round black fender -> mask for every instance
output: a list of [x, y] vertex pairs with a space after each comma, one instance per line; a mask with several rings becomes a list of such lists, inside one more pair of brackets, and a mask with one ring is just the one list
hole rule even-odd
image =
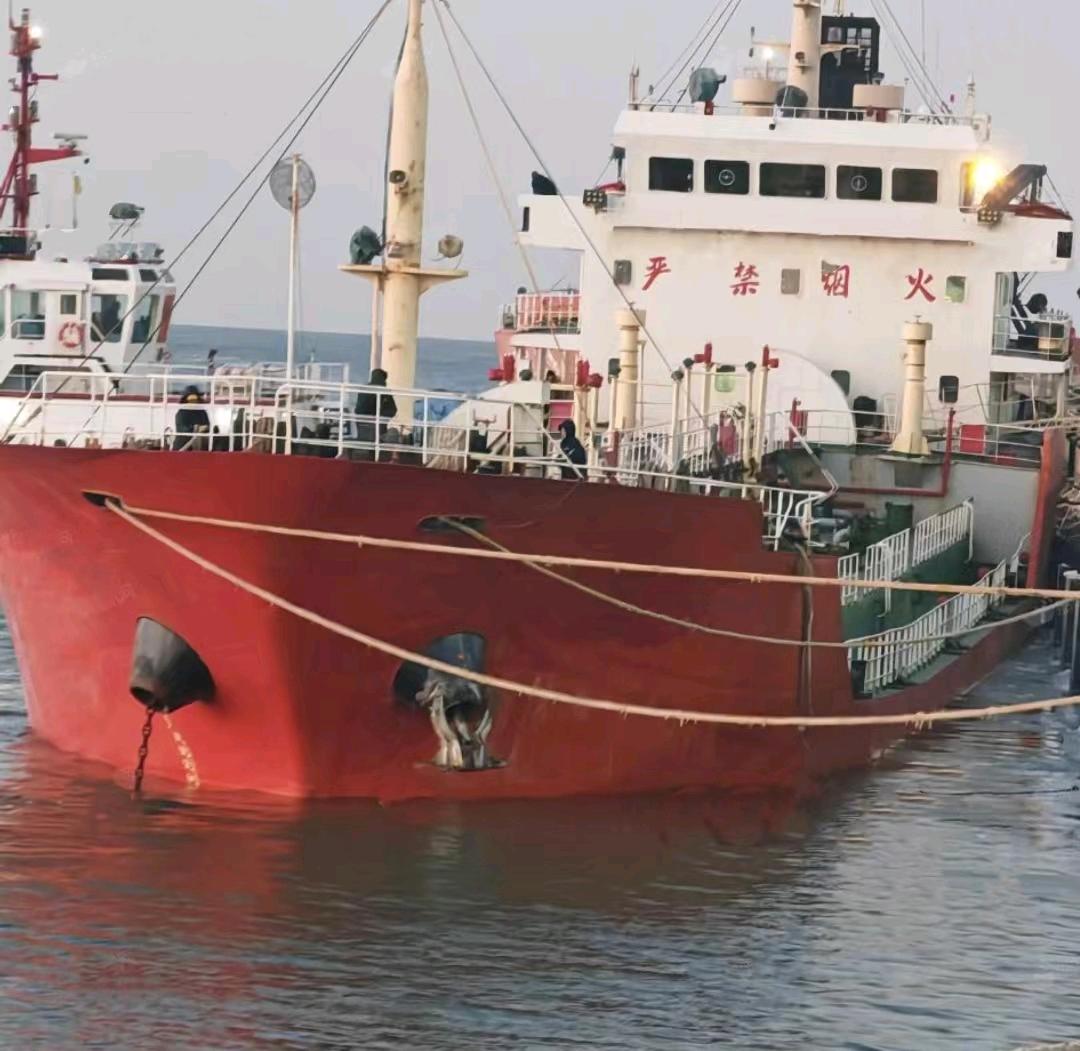
[[137, 622], [133, 650], [132, 670], [129, 687], [134, 698], [151, 711], [174, 712], [199, 701], [208, 702], [214, 698], [215, 684], [209, 669], [197, 653], [182, 637], [153, 619], [144, 617]]

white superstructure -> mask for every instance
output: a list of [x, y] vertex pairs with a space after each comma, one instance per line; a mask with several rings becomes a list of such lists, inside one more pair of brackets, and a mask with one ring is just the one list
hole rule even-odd
[[[617, 317], [629, 304], [647, 311], [649, 335], [641, 361], [644, 384], [670, 383], [670, 373], [711, 343], [715, 361], [739, 366], [759, 359], [766, 344], [781, 364], [813, 365], [820, 375], [801, 400], [807, 410], [834, 406], [838, 394], [850, 408], [895, 416], [905, 381], [903, 349], [896, 335], [915, 318], [932, 323], [936, 335], [925, 363], [929, 417], [955, 406], [966, 421], [1003, 423], [1063, 409], [1071, 360], [1072, 320], [1032, 293], [1031, 277], [1068, 269], [1073, 253], [1073, 222], [1058, 202], [1048, 199], [1044, 169], [1031, 164], [1008, 171], [992, 150], [988, 117], [905, 112], [901, 89], [882, 84], [877, 68], [878, 30], [872, 18], [822, 17], [818, 4], [794, 0], [795, 27], [804, 43], [793, 49], [790, 67], [802, 70], [798, 92], [760, 76], [734, 83], [735, 106], [631, 101], [616, 123], [613, 145], [620, 172], [618, 182], [574, 196], [533, 195], [523, 198], [523, 242], [536, 248], [569, 249], [581, 253], [580, 296], [574, 295], [572, 326], [521, 321], [537, 297], [521, 296], [502, 341], [533, 362], [536, 348], [576, 352], [602, 375], [619, 352]], [[824, 58], [804, 46], [808, 30], [822, 36]], [[805, 65], [821, 76], [821, 91], [807, 91]]]

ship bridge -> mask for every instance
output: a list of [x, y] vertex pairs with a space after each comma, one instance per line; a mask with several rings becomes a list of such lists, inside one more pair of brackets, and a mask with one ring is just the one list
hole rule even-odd
[[[883, 83], [878, 61], [879, 31], [874, 19], [823, 18], [816, 4], [797, 4], [792, 44], [768, 47], [791, 49], [786, 82], [776, 77], [768, 61], [733, 82], [728, 103], [715, 97], [721, 77], [699, 70], [681, 102], [639, 99], [635, 84], [612, 137], [616, 180], [566, 197], [543, 183], [522, 200], [522, 240], [529, 245], [582, 253], [574, 347], [592, 362], [607, 362], [616, 351], [614, 316], [629, 303], [648, 312], [651, 335], [662, 352], [643, 356], [645, 380], [667, 381], [671, 367], [712, 343], [718, 361], [738, 365], [758, 359], [764, 344], [817, 367], [823, 385], [835, 384], [850, 405], [869, 399], [884, 413], [896, 405], [904, 380], [896, 333], [915, 316], [932, 322], [937, 335], [927, 377], [932, 408], [963, 405], [989, 423], [1029, 417], [1035, 403], [1047, 415], [1064, 405], [1071, 362], [1072, 321], [1031, 283], [1072, 265], [1073, 223], [1043, 165], [993, 149], [990, 118], [975, 114], [973, 87], [966, 112], [908, 107], [904, 88]], [[515, 334], [515, 346], [541, 342], [535, 328]], [[807, 12], [814, 16], [809, 31], [799, 20]]]

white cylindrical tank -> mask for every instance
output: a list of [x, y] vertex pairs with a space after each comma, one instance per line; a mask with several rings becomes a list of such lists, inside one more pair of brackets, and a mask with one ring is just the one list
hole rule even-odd
[[778, 81], [757, 77], [738, 78], [732, 83], [732, 101], [742, 106], [746, 115], [771, 115], [779, 93], [784, 85]]
[[646, 311], [625, 309], [617, 312], [616, 319], [619, 329], [620, 365], [613, 428], [620, 431], [631, 430], [637, 426], [637, 407], [639, 399], [640, 359], [640, 332], [646, 321]]
[[933, 337], [933, 327], [930, 323], [917, 321], [904, 325], [904, 339], [907, 345], [905, 361], [906, 375], [900, 430], [892, 446], [893, 451], [904, 455], [925, 456], [929, 454], [929, 447], [923, 431], [923, 413], [925, 386], [927, 344]]
[[858, 85], [854, 86], [853, 108], [878, 111], [900, 111], [904, 110], [905, 92], [903, 86], [883, 85]]

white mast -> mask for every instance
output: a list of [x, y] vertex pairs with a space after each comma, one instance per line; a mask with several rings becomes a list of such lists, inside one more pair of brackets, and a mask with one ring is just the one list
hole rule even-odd
[[[419, 318], [419, 299], [434, 284], [467, 276], [464, 270], [451, 271], [421, 267], [427, 146], [429, 89], [422, 37], [423, 0], [408, 0], [408, 21], [406, 35], [395, 79], [389, 149], [385, 243], [382, 265], [349, 265], [341, 269], [372, 279], [376, 285], [376, 300], [381, 290], [381, 366], [389, 375], [388, 386], [400, 390], [415, 387]], [[412, 401], [398, 397], [398, 424], [408, 430], [412, 421]], [[374, 334], [377, 319], [372, 319]]]
[[788, 86], [802, 90], [807, 95], [807, 109], [814, 110], [818, 109], [820, 94], [820, 71], [822, 47], [822, 19], [821, 0], [793, 0], [793, 12], [788, 80]]
[[421, 37], [422, 0], [409, 0], [409, 21], [393, 94], [393, 117], [389, 148], [389, 185], [387, 189], [386, 268], [383, 303], [382, 366], [389, 373], [389, 387], [408, 388], [415, 385], [419, 315], [420, 279], [410, 271], [420, 267], [423, 231], [429, 95], [428, 79]]

